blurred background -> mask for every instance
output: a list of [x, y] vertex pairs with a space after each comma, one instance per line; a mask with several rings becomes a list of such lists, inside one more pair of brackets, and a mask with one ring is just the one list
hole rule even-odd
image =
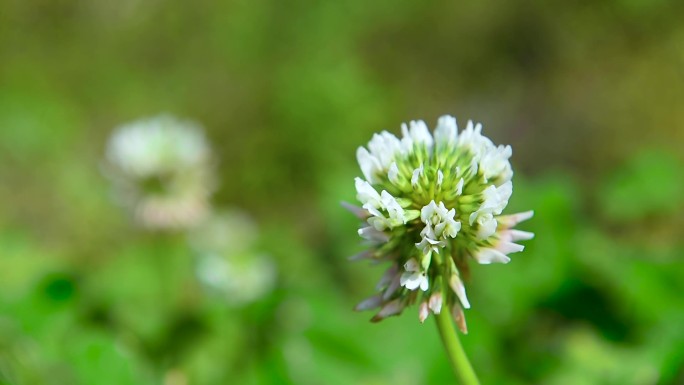
[[[431, 127], [442, 114], [480, 121], [495, 143], [513, 145], [514, 193], [507, 213], [533, 209], [537, 216], [520, 227], [538, 235], [509, 265], [475, 267], [467, 289], [473, 308], [466, 313], [470, 334], [461, 338], [484, 384], [684, 384], [684, 32], [684, 2], [661, 0], [612, 0], [553, 3], [536, 1], [412, 2], [235, 0], [222, 2], [4, 0], [0, 2], [0, 384], [446, 384], [454, 380], [431, 320], [421, 326], [415, 309], [376, 325], [368, 322], [373, 313], [354, 313], [351, 307], [370, 294], [383, 268], [349, 263], [346, 257], [361, 250], [356, 219], [338, 205], [341, 200], [354, 201], [355, 150], [383, 128], [398, 134], [400, 122], [424, 118]], [[212, 231], [196, 226], [151, 229], [141, 225], [120, 200], [105, 161], [109, 137], [122, 124], [164, 113], [193, 121], [204, 131], [214, 177], [207, 215], [222, 223]], [[217, 273], [236, 260], [253, 268], [240, 285]], [[203, 249], [219, 256], [207, 264], [199, 260]]]

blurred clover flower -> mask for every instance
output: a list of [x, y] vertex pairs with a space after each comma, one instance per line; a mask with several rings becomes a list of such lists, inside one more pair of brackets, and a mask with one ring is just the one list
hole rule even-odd
[[272, 260], [258, 251], [255, 246], [260, 233], [255, 224], [249, 216], [243, 213], [235, 211], [226, 211], [214, 214], [190, 232], [189, 241], [191, 246], [197, 254], [196, 274], [201, 283], [210, 291], [220, 296], [228, 303], [234, 305], [240, 305], [255, 301], [269, 292], [274, 287], [276, 276], [276, 269]]
[[182, 121], [168, 115], [163, 115], [136, 121], [118, 127], [109, 139], [106, 152], [106, 173], [114, 183], [117, 197], [123, 205], [131, 209], [136, 220], [145, 227], [152, 229], [179, 229], [191, 227], [199, 222], [207, 215], [209, 208], [208, 200], [213, 188], [213, 178], [210, 149], [200, 126], [194, 122]]
[[438, 314], [447, 308], [463, 333], [467, 333], [463, 308], [470, 308], [463, 281], [468, 271], [467, 261], [471, 258], [481, 264], [509, 262], [508, 254], [524, 250], [516, 241], [531, 239], [534, 234], [512, 229], [516, 224], [531, 217], [532, 211], [511, 215], [502, 215], [512, 193], [512, 170], [509, 161], [512, 151], [510, 146], [495, 146], [491, 140], [481, 134], [482, 125], [469, 122], [460, 134], [454, 117], [442, 115], [432, 135], [423, 121], [411, 121], [408, 126], [403, 123], [401, 139], [385, 131], [374, 135], [366, 148], [360, 147], [356, 154], [364, 178], [356, 178], [356, 192], [362, 207], [346, 206], [364, 222], [358, 233], [368, 242], [369, 249], [352, 258], [392, 263], [376, 287], [379, 293], [357, 304], [356, 310], [381, 309], [371, 320], [375, 322], [400, 313], [409, 305], [419, 302], [419, 319], [422, 323], [430, 313]]

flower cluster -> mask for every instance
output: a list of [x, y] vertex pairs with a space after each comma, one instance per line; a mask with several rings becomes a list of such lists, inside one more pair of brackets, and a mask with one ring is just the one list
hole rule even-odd
[[276, 279], [276, 270], [275, 265], [271, 258], [263, 254], [255, 247], [259, 234], [257, 226], [247, 214], [231, 210], [215, 213], [191, 232], [189, 236], [190, 244], [197, 257], [196, 274], [199, 280], [206, 289], [231, 305], [240, 305], [252, 302], [266, 295], [274, 286]]
[[123, 205], [131, 209], [136, 220], [145, 227], [153, 229], [170, 229], [187, 228], [196, 224], [206, 216], [209, 206], [208, 201], [213, 185], [213, 178], [209, 147], [201, 129], [196, 123], [180, 121], [170, 116], [163, 115], [157, 117], [136, 121], [117, 128], [110, 138], [107, 146], [105, 171], [115, 184], [117, 196]]
[[466, 332], [464, 310], [470, 307], [463, 282], [468, 270], [467, 260], [471, 258], [481, 264], [509, 262], [508, 254], [524, 250], [516, 241], [531, 239], [534, 234], [512, 229], [516, 224], [531, 217], [533, 212], [502, 215], [512, 193], [512, 170], [509, 161], [512, 151], [510, 146], [495, 146], [491, 140], [481, 134], [481, 125], [470, 122], [459, 134], [455, 118], [442, 115], [432, 135], [423, 121], [413, 121], [402, 125], [402, 138], [385, 131], [374, 135], [366, 147], [358, 148], [357, 157], [364, 178], [356, 178], [356, 192], [362, 207], [346, 206], [364, 222], [358, 232], [369, 244], [369, 249], [352, 258], [392, 263], [376, 287], [378, 293], [357, 305], [356, 310], [380, 309], [371, 321], [377, 321], [402, 312], [404, 308], [414, 303], [419, 303], [419, 318], [422, 323], [430, 313], [439, 314], [444, 307], [449, 308], [462, 331]]

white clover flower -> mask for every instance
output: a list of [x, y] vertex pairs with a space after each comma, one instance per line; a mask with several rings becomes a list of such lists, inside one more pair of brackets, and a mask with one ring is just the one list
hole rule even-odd
[[420, 265], [416, 260], [412, 258], [403, 266], [405, 270], [402, 274], [400, 278], [400, 284], [410, 290], [415, 290], [419, 288], [424, 291], [428, 290], [429, 284], [425, 272], [421, 269]]
[[499, 146], [494, 150], [487, 151], [481, 158], [479, 163], [479, 167], [482, 172], [485, 182], [487, 182], [493, 178], [497, 178], [502, 181], [509, 181], [512, 176], [512, 170], [509, 161], [508, 161], [512, 154], [512, 148], [509, 146]]
[[189, 242], [197, 257], [196, 270], [197, 277], [206, 289], [216, 294], [232, 305], [240, 305], [255, 301], [271, 291], [275, 283], [276, 277], [275, 265], [272, 259], [257, 250], [255, 244], [259, 235], [257, 227], [249, 216], [243, 213], [235, 211], [226, 211], [214, 214], [190, 232]]
[[401, 151], [401, 142], [393, 135], [385, 131], [379, 134], [375, 134], [369, 143], [368, 148], [360, 147], [357, 151], [357, 159], [361, 168], [365, 178], [371, 183], [375, 183], [377, 174], [386, 174], [392, 160], [397, 152]]
[[201, 129], [196, 123], [178, 120], [166, 114], [156, 117], [137, 121], [118, 127], [111, 136], [107, 145], [105, 171], [114, 183], [116, 194], [121, 203], [132, 210], [136, 220], [145, 227], [153, 229], [174, 229], [191, 227], [203, 219], [208, 213], [208, 199], [213, 187], [213, 180], [210, 149]]
[[[362, 208], [366, 210], [372, 216], [368, 219], [368, 223], [373, 226], [376, 230], [381, 231], [387, 228], [393, 228], [399, 225], [406, 223], [407, 218], [404, 210], [394, 197], [386, 191], [383, 190], [380, 195], [369, 183], [358, 178], [356, 178], [357, 197], [363, 204]], [[387, 218], [383, 212], [387, 212]]]
[[470, 308], [461, 274], [467, 271], [467, 260], [472, 259], [481, 264], [510, 262], [509, 254], [521, 251], [524, 247], [514, 242], [533, 238], [533, 234], [513, 229], [516, 224], [531, 217], [531, 212], [502, 216], [512, 194], [512, 170], [509, 160], [512, 153], [510, 146], [495, 146], [490, 139], [482, 135], [482, 126], [469, 121], [464, 131], [459, 134], [455, 118], [442, 115], [432, 136], [423, 121], [412, 121], [401, 126], [402, 138], [397, 138], [385, 131], [373, 136], [367, 148], [358, 148], [357, 157], [365, 179], [356, 178], [357, 197], [363, 207], [346, 206], [364, 222], [358, 233], [369, 242], [370, 249], [354, 258], [390, 261], [391, 265], [377, 286], [379, 293], [357, 305], [358, 310], [380, 308], [373, 321], [401, 313], [405, 307], [419, 302], [419, 320], [423, 322], [430, 312], [438, 315], [446, 305], [454, 315], [460, 328], [466, 330], [463, 308]]

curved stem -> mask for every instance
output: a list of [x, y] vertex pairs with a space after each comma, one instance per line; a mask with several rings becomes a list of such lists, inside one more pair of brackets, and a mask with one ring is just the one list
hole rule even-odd
[[450, 314], [450, 310], [446, 306], [439, 314], [435, 316], [440, 336], [443, 344], [446, 350], [452, 367], [459, 381], [460, 385], [480, 385], [475, 373], [460, 342], [456, 331], [454, 327], [454, 323]]

